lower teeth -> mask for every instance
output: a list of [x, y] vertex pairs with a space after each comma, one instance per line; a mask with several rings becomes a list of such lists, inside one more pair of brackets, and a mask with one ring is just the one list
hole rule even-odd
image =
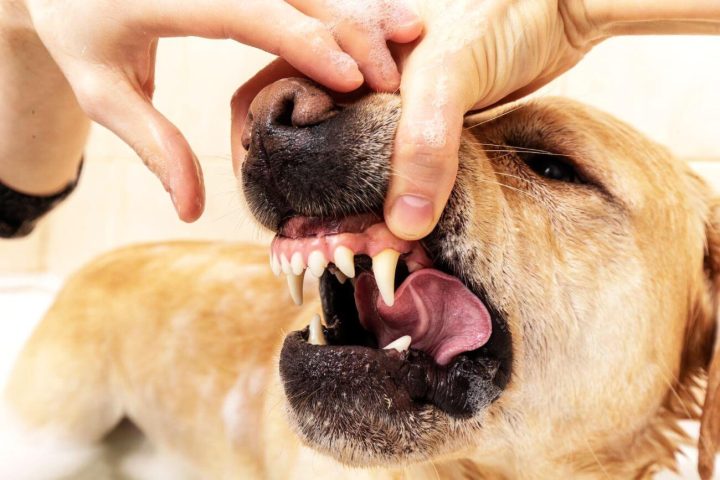
[[310, 322], [309, 327], [308, 343], [315, 345], [326, 345], [327, 343], [324, 334], [320, 315], [317, 314], [313, 316]]

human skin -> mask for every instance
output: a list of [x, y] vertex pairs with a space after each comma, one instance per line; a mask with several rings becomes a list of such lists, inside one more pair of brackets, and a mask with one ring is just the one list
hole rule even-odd
[[[424, 237], [432, 230], [444, 208], [457, 171], [457, 153], [463, 115], [469, 111], [515, 100], [536, 90], [576, 64], [595, 45], [612, 36], [640, 34], [720, 34], [720, 2], [713, 0], [678, 2], [671, 0], [477, 0], [416, 0], [416, 7], [425, 25], [423, 37], [413, 49], [401, 46], [395, 51], [402, 71], [401, 89], [403, 113], [396, 137], [393, 162], [393, 175], [385, 206], [385, 219], [393, 233], [402, 238], [411, 240]], [[258, 90], [292, 69], [276, 63], [250, 81], [236, 95], [238, 108], [235, 131], [239, 131], [247, 104]], [[234, 153], [237, 163], [242, 154], [237, 148]]]
[[[191, 222], [201, 214], [204, 204], [202, 177], [197, 160], [182, 133], [152, 106], [156, 44], [159, 37], [192, 35], [235, 39], [279, 54], [285, 58], [263, 71], [239, 90], [234, 99], [234, 134], [241, 131], [249, 102], [263, 86], [284, 76], [303, 74], [339, 92], [351, 91], [365, 81], [374, 89], [392, 91], [399, 85], [404, 109], [396, 138], [392, 180], [385, 207], [386, 222], [396, 235], [409, 240], [423, 237], [433, 228], [442, 211], [455, 178], [462, 117], [467, 111], [513, 100], [531, 92], [575, 65], [591, 47], [612, 35], [688, 33], [717, 34], [720, 30], [720, 4], [715, 0], [676, 2], [669, 0], [414, 0], [415, 14], [406, 10], [379, 18], [360, 18], [358, 12], [374, 12], [367, 2], [332, 0], [251, 1], [211, 0], [196, 8], [192, 3], [128, 1], [119, 8], [116, 0], [0, 0], [0, 95], [0, 181], [27, 194], [55, 193], [75, 177], [88, 130], [88, 117], [108, 127], [133, 147], [170, 193], [180, 218]], [[396, 42], [392, 49], [402, 72], [401, 79], [384, 41]], [[243, 154], [236, 145], [232, 151], [236, 165]]]
[[[369, 22], [354, 29], [340, 11], [327, 12], [321, 0], [308, 0], [307, 4], [317, 3], [316, 16], [306, 15], [282, 0], [209, 0], [202, 2], [87, 0], [0, 0], [0, 77], [2, 100], [0, 107], [0, 182], [24, 193], [43, 195], [56, 192], [75, 177], [88, 129], [86, 116], [110, 129], [132, 147], [169, 192], [181, 219], [192, 222], [203, 212], [204, 190], [199, 162], [182, 133], [152, 105], [156, 48], [159, 37], [196, 36], [211, 38], [229, 38], [282, 56], [307, 76], [336, 91], [351, 91], [366, 81], [377, 90], [396, 90], [401, 79], [386, 44], [388, 40], [401, 43], [414, 40], [423, 29], [416, 15], [401, 2], [388, 2], [381, 22]], [[30, 140], [37, 148], [26, 148]]]

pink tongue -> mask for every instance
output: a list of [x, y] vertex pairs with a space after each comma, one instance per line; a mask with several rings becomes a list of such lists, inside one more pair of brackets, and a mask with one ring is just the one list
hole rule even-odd
[[373, 275], [365, 272], [358, 277], [355, 288], [355, 300], [363, 327], [374, 333], [381, 348], [403, 335], [411, 335], [412, 347], [431, 354], [439, 365], [447, 365], [459, 354], [477, 349], [487, 342], [492, 332], [490, 316], [484, 304], [456, 278], [433, 269], [421, 269], [410, 275], [396, 291], [394, 307], [388, 307], [380, 297]]

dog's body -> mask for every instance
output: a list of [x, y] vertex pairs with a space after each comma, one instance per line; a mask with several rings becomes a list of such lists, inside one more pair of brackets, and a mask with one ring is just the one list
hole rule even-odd
[[[560, 100], [535, 103], [469, 129], [461, 150], [461, 167], [453, 197], [436, 233], [423, 244], [433, 263], [461, 279], [489, 307], [494, 337], [488, 358], [465, 352], [447, 361], [435, 355], [436, 365], [423, 353], [384, 353], [345, 344], [328, 328], [330, 347], [307, 345], [310, 333], [292, 334], [286, 339], [277, 376], [278, 353], [286, 333], [303, 329], [314, 313], [324, 312], [328, 324], [328, 303], [308, 292], [302, 309], [292, 307], [282, 281], [273, 278], [265, 256], [255, 248], [227, 244], [179, 243], [131, 248], [103, 257], [72, 278], [28, 344], [14, 372], [5, 401], [26, 428], [42, 431], [66, 444], [90, 445], [98, 441], [125, 416], [135, 422], [154, 444], [179, 456], [203, 478], [642, 478], [670, 465], [683, 435], [676, 423], [683, 418], [699, 418], [700, 380], [706, 371], [713, 347], [717, 275], [715, 206], [705, 185], [664, 150], [609, 116]], [[507, 160], [509, 149], [570, 157], [586, 181], [542, 169], [567, 183], [534, 176], [514, 159]], [[428, 375], [450, 375], [461, 360], [468, 369], [472, 362], [500, 359], [458, 387], [451, 376], [418, 395], [392, 368], [428, 368]], [[705, 405], [703, 457], [706, 477], [714, 452], [714, 407]], [[380, 96], [356, 109], [397, 120], [397, 99]], [[255, 203], [254, 214], [273, 229], [276, 213]], [[365, 372], [353, 369], [358, 355], [366, 355]], [[249, 163], [246, 178], [262, 177]], [[260, 190], [246, 187], [246, 194], [257, 195]]]
[[[196, 242], [180, 242], [126, 248], [102, 257], [72, 277], [29, 343], [6, 391], [15, 411], [29, 425], [51, 425], [74, 434], [66, 439], [58, 436], [58, 445], [95, 445], [125, 417], [132, 420], [158, 449], [185, 464], [191, 478], [224, 479], [434, 478], [448, 467], [442, 462], [409, 468], [352, 470], [303, 446], [287, 422], [282, 387], [277, 374], [278, 353], [286, 332], [303, 328], [320, 307], [316, 293], [310, 288], [302, 308], [294, 307], [283, 281], [276, 278], [268, 268], [266, 247]], [[461, 472], [477, 472], [463, 462], [447, 471], [462, 478]], [[47, 382], [52, 378], [73, 378], [76, 383], [72, 389], [64, 382]], [[192, 294], [178, 285], [190, 286]]]

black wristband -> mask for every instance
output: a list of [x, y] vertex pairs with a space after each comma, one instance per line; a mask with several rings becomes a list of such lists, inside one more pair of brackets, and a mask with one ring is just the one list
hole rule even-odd
[[32, 232], [38, 220], [72, 193], [77, 185], [82, 167], [82, 161], [78, 173], [78, 177], [59, 193], [48, 196], [37, 196], [25, 194], [14, 190], [0, 182], [0, 238], [16, 238], [25, 236]]

